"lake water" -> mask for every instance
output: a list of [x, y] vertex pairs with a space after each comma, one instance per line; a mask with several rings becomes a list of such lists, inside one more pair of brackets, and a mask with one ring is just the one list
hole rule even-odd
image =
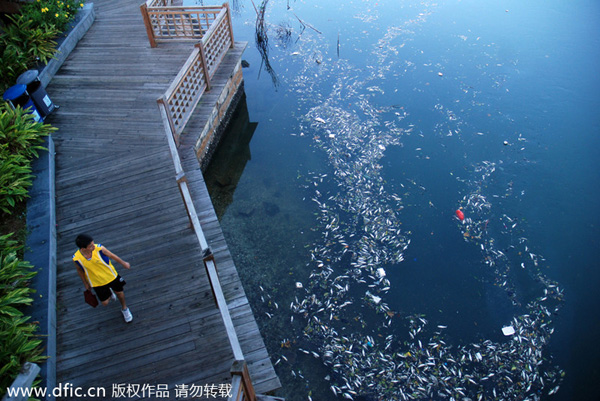
[[[272, 1], [232, 1], [235, 39], [250, 42], [243, 58], [251, 65], [244, 69], [246, 100], [206, 177], [227, 240], [268, 349], [284, 387], [278, 394], [289, 400], [353, 399], [358, 400], [453, 399], [509, 399], [598, 400], [600, 396], [600, 336], [599, 245], [600, 45], [600, 3], [593, 1], [359, 1]], [[517, 331], [505, 337], [501, 329]]]

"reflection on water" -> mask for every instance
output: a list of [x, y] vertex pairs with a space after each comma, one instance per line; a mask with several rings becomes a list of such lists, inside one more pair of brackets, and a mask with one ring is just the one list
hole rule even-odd
[[270, 62], [269, 55], [269, 48], [270, 50], [268, 35], [268, 31], [264, 19], [266, 10], [269, 0], [263, 0], [258, 9], [258, 14], [256, 20], [255, 39], [256, 47], [261, 55], [262, 62], [261, 67], [263, 67], [271, 77], [274, 86], [278, 86], [278, 80], [277, 75]]
[[247, 162], [251, 159], [250, 142], [258, 124], [250, 121], [246, 101], [246, 96], [243, 96], [231, 118], [231, 122], [225, 131], [217, 149], [213, 156], [205, 174], [206, 184], [212, 200], [219, 221], [233, 200], [233, 195]]

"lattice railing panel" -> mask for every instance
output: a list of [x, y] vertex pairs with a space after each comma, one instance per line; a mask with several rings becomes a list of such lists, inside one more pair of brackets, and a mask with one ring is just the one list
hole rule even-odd
[[[224, 5], [215, 12], [205, 12], [201, 15], [196, 13], [194, 18], [188, 13], [186, 18], [195, 20], [202, 31], [202, 38], [165, 94], [159, 101], [163, 105], [174, 136], [177, 141], [204, 91], [210, 89], [210, 82], [229, 48], [233, 47], [233, 39], [228, 5]], [[187, 29], [185, 20], [175, 18], [177, 7], [168, 7], [159, 12], [147, 12], [142, 7], [142, 12], [146, 19], [147, 26], [152, 25], [162, 26], [167, 35], [176, 36]], [[149, 39], [153, 40], [151, 36], [152, 30], [149, 30]], [[205, 11], [209, 7], [204, 7]]]
[[210, 77], [213, 77], [222, 59], [229, 48], [232, 47], [231, 34], [229, 28], [229, 22], [226, 14], [222, 14], [225, 16], [216, 22], [215, 23], [217, 24], [209, 37], [203, 38], [203, 41], [205, 49], [207, 66]]
[[209, 28], [211, 24], [216, 18], [216, 14], [212, 12], [204, 12], [198, 11], [194, 12], [187, 10], [182, 11], [174, 10], [160, 10], [162, 11], [149, 10], [148, 13], [152, 29], [156, 40], [167, 39], [201, 39]]
[[166, 100], [174, 130], [177, 135], [180, 135], [185, 126], [199, 99], [201, 97], [207, 86], [199, 50], [197, 48], [192, 54], [188, 60], [189, 65], [172, 91], [168, 91], [166, 95]]

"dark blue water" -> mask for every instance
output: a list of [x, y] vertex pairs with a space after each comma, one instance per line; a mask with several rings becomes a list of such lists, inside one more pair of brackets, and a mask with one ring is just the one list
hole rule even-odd
[[[233, 1], [235, 37], [250, 42], [243, 58], [251, 64], [244, 72], [246, 98], [234, 126], [206, 177], [224, 232], [283, 387], [281, 394], [290, 400], [333, 399], [332, 385], [356, 399], [401, 399], [405, 392], [422, 399], [450, 397], [433, 378], [454, 377], [454, 388], [464, 386], [470, 398], [593, 400], [600, 399], [598, 292], [599, 207], [600, 83], [600, 5], [596, 2], [385, 1], [353, 2], [270, 0], [265, 6], [261, 54], [255, 37], [257, 14], [251, 2]], [[500, 331], [516, 317], [531, 346], [520, 348], [520, 343]], [[478, 347], [487, 348], [482, 366], [468, 360]], [[390, 371], [391, 362], [398, 366], [397, 373], [370, 374], [369, 364]], [[433, 350], [439, 353], [430, 369], [422, 364]], [[461, 375], [446, 373], [443, 366], [461, 368]], [[461, 207], [467, 220], [461, 223], [453, 213]], [[539, 360], [528, 357], [529, 348], [541, 352]], [[463, 380], [462, 369], [478, 384]], [[448, 362], [467, 355], [467, 362]], [[387, 283], [376, 272], [382, 267]]]

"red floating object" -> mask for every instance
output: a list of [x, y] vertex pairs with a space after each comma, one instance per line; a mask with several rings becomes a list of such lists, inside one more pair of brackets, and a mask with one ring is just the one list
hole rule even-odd
[[463, 221], [465, 217], [463, 212], [460, 209], [455, 211], [456, 215], [459, 219], [459, 220]]

